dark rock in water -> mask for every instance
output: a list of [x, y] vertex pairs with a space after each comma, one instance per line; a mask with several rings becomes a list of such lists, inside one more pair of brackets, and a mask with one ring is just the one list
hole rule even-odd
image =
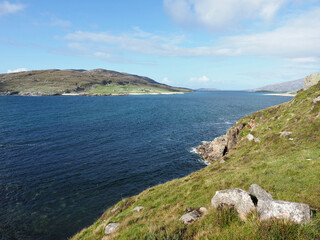
[[185, 214], [179, 219], [182, 221], [186, 224], [190, 223], [194, 221], [195, 221], [201, 217], [201, 214], [196, 210], [193, 211]]
[[240, 218], [243, 220], [245, 220], [248, 213], [249, 213], [255, 209], [255, 207], [251, 198], [249, 194], [245, 191], [241, 189], [237, 188], [233, 189], [229, 189], [225, 190], [217, 191], [211, 201], [213, 207], [217, 208], [220, 207], [226, 206], [230, 207], [234, 207], [238, 213]]
[[268, 201], [268, 200], [271, 201], [273, 200], [273, 198], [271, 194], [267, 192], [262, 188], [258, 185], [256, 184], [252, 184], [249, 190], [249, 194], [254, 197], [259, 201], [261, 200]]
[[266, 220], [275, 218], [278, 219], [286, 219], [294, 222], [300, 224], [305, 223], [311, 220], [311, 212], [310, 208], [307, 204], [291, 202], [276, 200], [270, 201], [266, 201], [260, 200], [262, 201], [258, 201], [257, 210], [261, 220]]

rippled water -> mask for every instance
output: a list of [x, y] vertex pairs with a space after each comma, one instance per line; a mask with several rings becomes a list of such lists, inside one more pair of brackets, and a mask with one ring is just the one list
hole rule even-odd
[[0, 239], [66, 239], [84, 227], [94, 222], [104, 210], [121, 199], [138, 193], [151, 186], [186, 175], [205, 166], [199, 157], [191, 151], [193, 147], [222, 134], [240, 118], [255, 111], [290, 100], [288, 97], [265, 96], [261, 94], [241, 92], [197, 92], [192, 94], [178, 95], [151, 96], [97, 97], [64, 96], [42, 97], [0, 96]]

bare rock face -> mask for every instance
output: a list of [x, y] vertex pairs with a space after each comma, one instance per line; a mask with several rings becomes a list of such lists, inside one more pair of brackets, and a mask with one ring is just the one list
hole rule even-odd
[[274, 200], [272, 201], [258, 201], [257, 210], [261, 220], [266, 220], [274, 218], [279, 219], [287, 219], [299, 224], [305, 223], [311, 220], [311, 212], [310, 208], [307, 204], [291, 202], [284, 201], [278, 200]]
[[313, 99], [313, 103], [315, 104], [320, 101], [320, 96], [316, 97], [318, 98]]
[[119, 227], [120, 223], [110, 223], [106, 226], [105, 230], [105, 234], [108, 235], [112, 233]]
[[221, 136], [216, 138], [211, 142], [204, 143], [203, 145], [197, 147], [196, 150], [202, 155], [205, 160], [210, 161], [215, 161], [225, 155], [227, 143], [225, 134]]
[[187, 213], [182, 216], [181, 216], [180, 220], [184, 222], [186, 224], [188, 224], [194, 221], [195, 221], [201, 217], [201, 214], [196, 210], [193, 211], [188, 213]]
[[271, 194], [267, 192], [262, 188], [258, 185], [256, 184], [252, 184], [249, 190], [249, 194], [257, 199], [257, 201], [272, 201], [273, 199], [272, 195]]
[[317, 84], [320, 80], [320, 74], [318, 73], [314, 73], [308, 76], [303, 79], [303, 89], [306, 90], [312, 86]]
[[230, 128], [227, 132], [226, 136], [227, 144], [227, 149], [228, 151], [232, 149], [237, 143], [237, 140], [239, 136], [240, 131], [244, 128], [245, 124], [240, 124], [239, 126]]
[[229, 189], [225, 190], [217, 191], [211, 201], [213, 207], [217, 208], [220, 207], [226, 206], [230, 207], [234, 207], [238, 213], [240, 218], [245, 221], [247, 214], [254, 210], [255, 208], [254, 204], [249, 194], [245, 191], [241, 189], [237, 188], [234, 189]]

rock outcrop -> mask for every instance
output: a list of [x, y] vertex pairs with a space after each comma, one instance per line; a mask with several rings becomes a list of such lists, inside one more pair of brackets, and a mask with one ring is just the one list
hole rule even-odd
[[244, 220], [246, 219], [247, 214], [254, 210], [255, 208], [254, 204], [249, 194], [245, 191], [241, 189], [237, 188], [233, 189], [229, 189], [225, 190], [217, 191], [211, 201], [212, 206], [216, 208], [221, 207], [227, 206], [230, 207], [234, 207], [235, 209], [238, 213], [240, 218]]
[[244, 127], [246, 124], [242, 123], [237, 126], [234, 126], [228, 130], [226, 135], [223, 135], [216, 138], [211, 142], [207, 142], [200, 146], [196, 147], [196, 151], [201, 154], [204, 159], [211, 162], [215, 161], [222, 157], [236, 145], [240, 132]]
[[255, 197], [257, 202], [260, 201], [272, 201], [273, 199], [272, 195], [271, 194], [267, 192], [262, 188], [258, 185], [256, 184], [252, 184], [249, 190], [249, 192], [250, 196]]
[[320, 80], [320, 73], [314, 73], [308, 76], [303, 79], [303, 89], [306, 90], [312, 86], [317, 84]]
[[207, 142], [202, 145], [197, 147], [196, 150], [198, 152], [202, 155], [205, 160], [210, 161], [215, 161], [223, 156], [226, 152], [227, 148], [227, 144], [226, 135], [222, 135], [222, 136], [216, 138], [211, 142]]

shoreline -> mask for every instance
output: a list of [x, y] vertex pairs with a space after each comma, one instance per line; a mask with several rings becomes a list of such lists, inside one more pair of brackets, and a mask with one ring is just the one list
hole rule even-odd
[[162, 93], [132, 93], [114, 94], [103, 94], [79, 93], [69, 93], [55, 94], [51, 94], [33, 93], [22, 93], [20, 94], [0, 93], [0, 96], [131, 96], [150, 95], [171, 95], [186, 94], [191, 92], [164, 92]]

